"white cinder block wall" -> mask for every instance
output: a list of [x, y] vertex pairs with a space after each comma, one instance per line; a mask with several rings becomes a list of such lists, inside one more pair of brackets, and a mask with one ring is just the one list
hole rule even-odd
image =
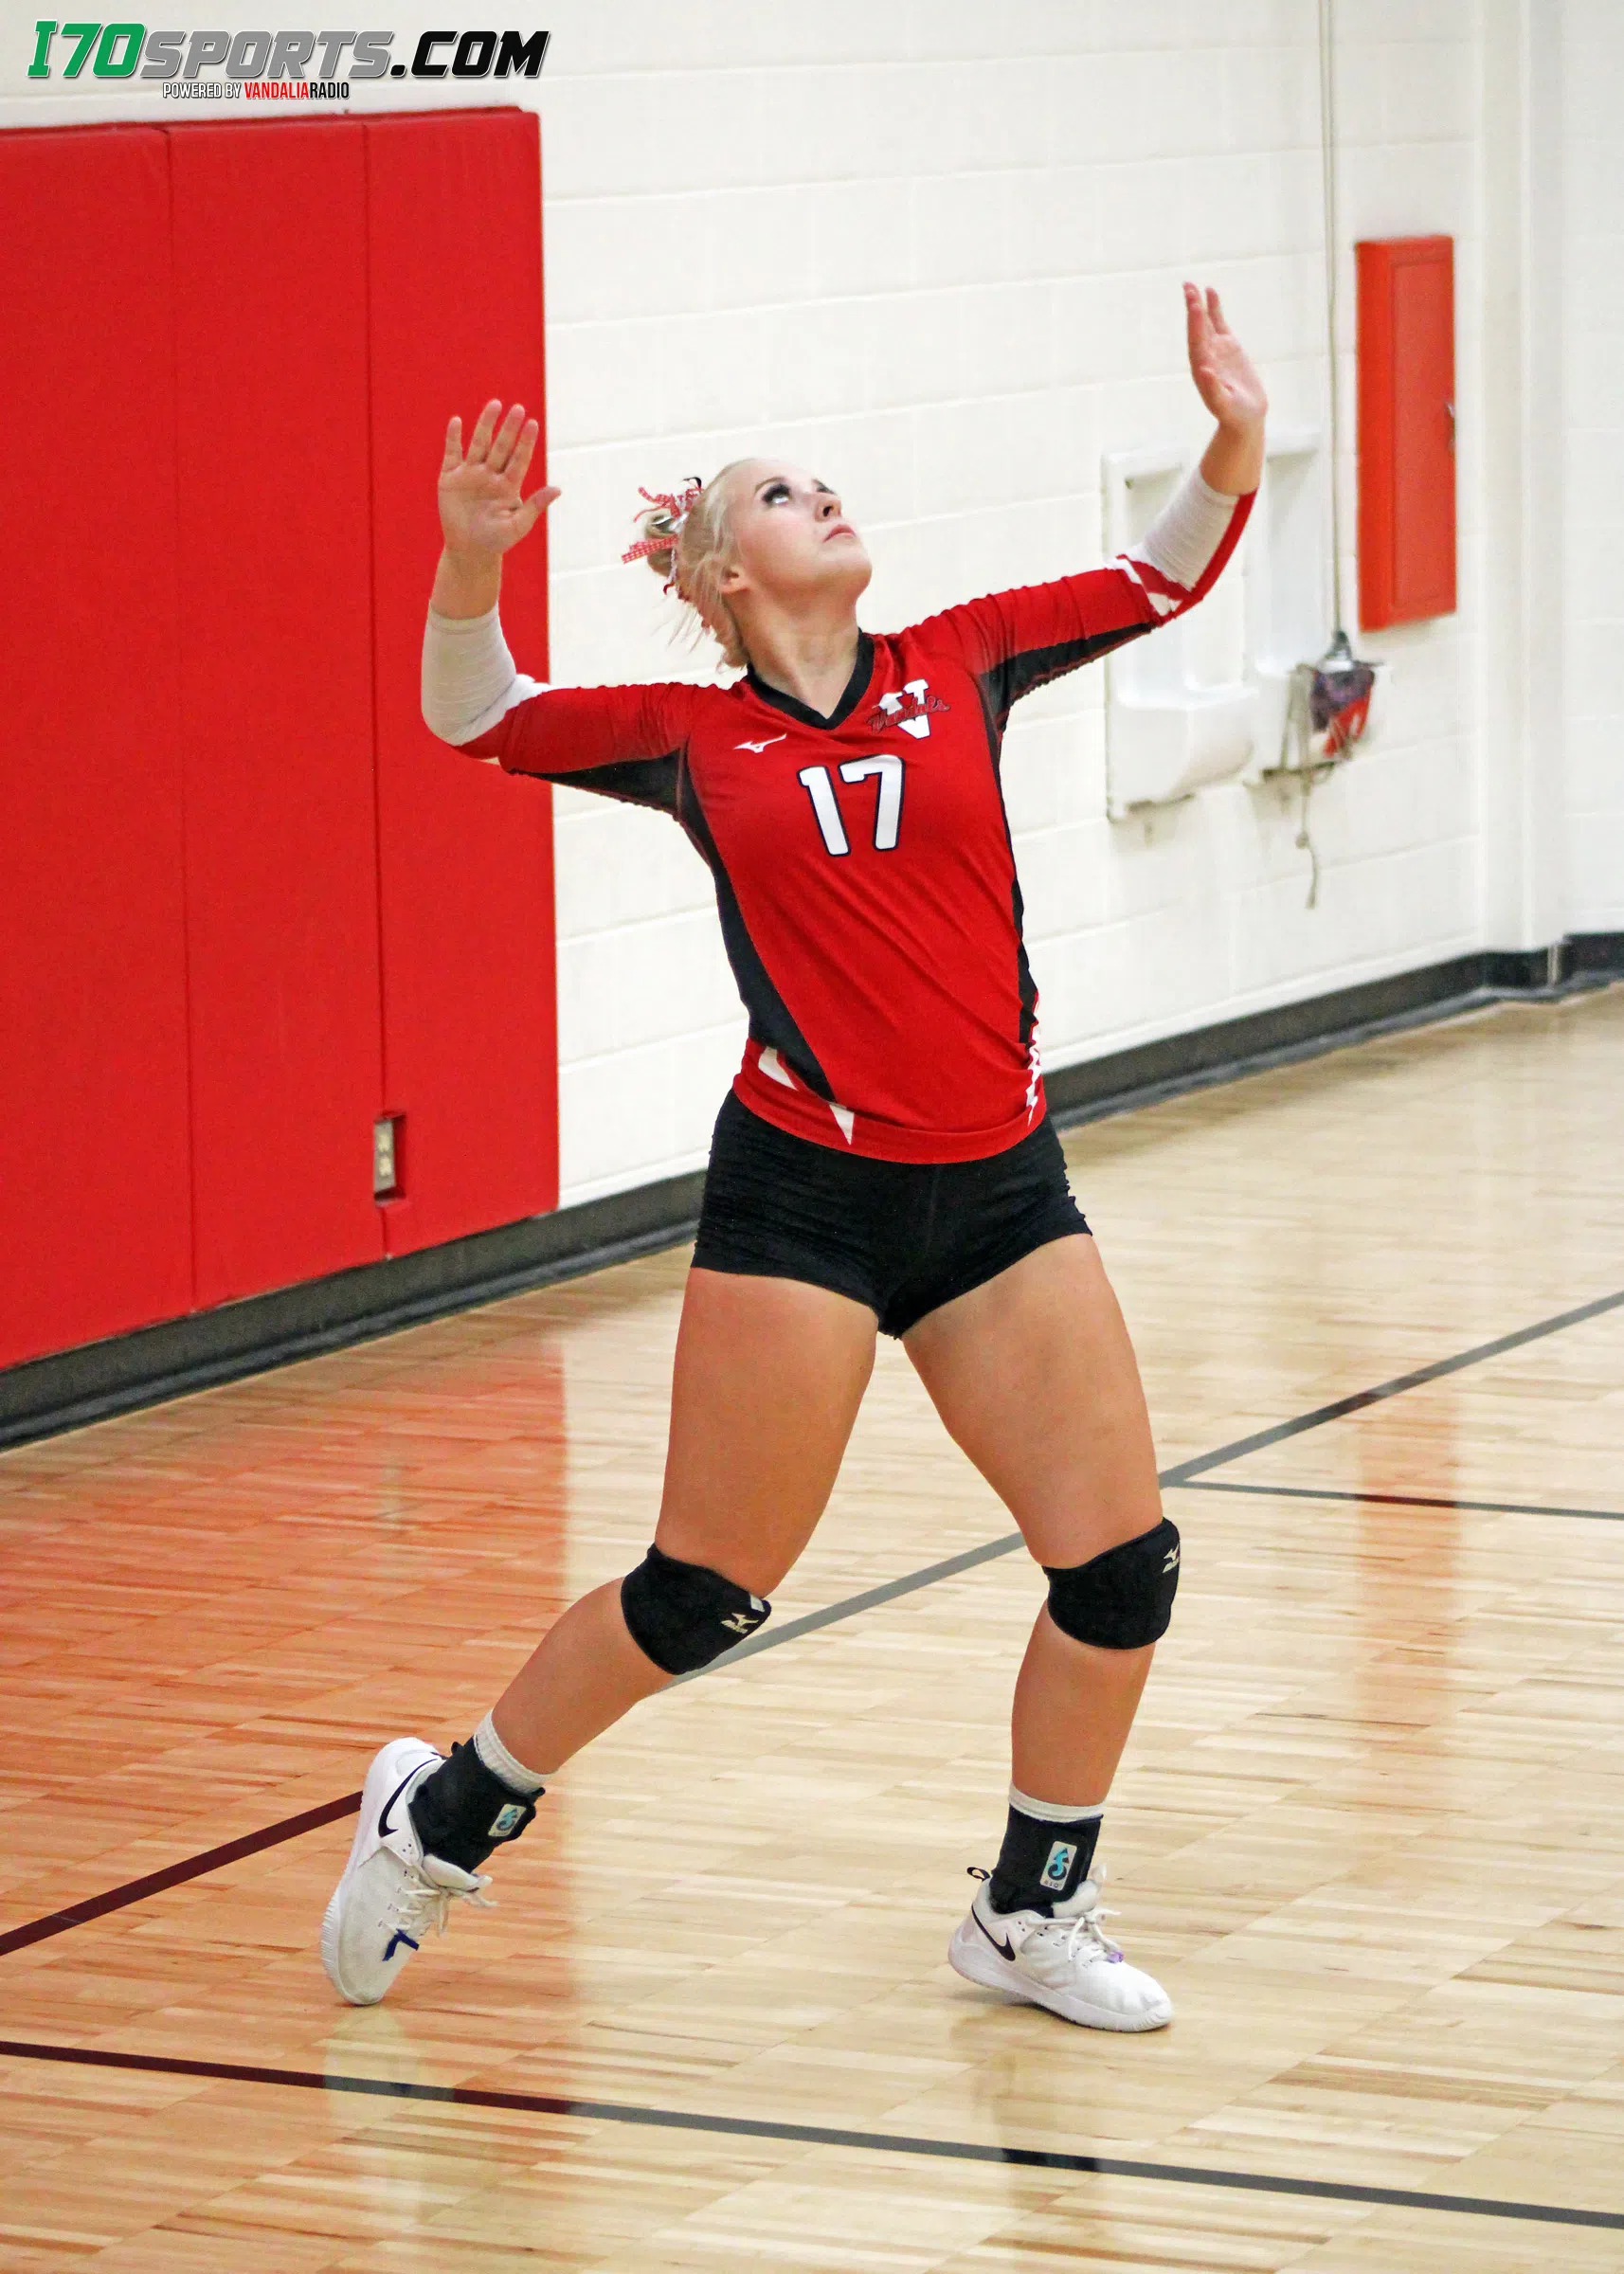
[[[556, 0], [543, 80], [466, 88], [467, 99], [532, 101], [542, 116], [552, 519], [552, 677], [573, 682], [706, 675], [706, 656], [669, 642], [670, 608], [645, 568], [619, 566], [638, 496], [755, 449], [791, 452], [839, 486], [876, 562], [863, 621], [880, 630], [972, 593], [1091, 565], [1101, 557], [1101, 452], [1207, 431], [1184, 369], [1179, 280], [1213, 281], [1264, 372], [1278, 421], [1326, 424], [1314, 0], [831, 0], [821, 4]], [[1394, 665], [1376, 733], [1313, 803], [1323, 881], [1311, 911], [1295, 813], [1271, 790], [1224, 785], [1146, 821], [1106, 819], [1103, 670], [1079, 673], [1020, 706], [1004, 767], [1050, 1066], [1486, 947], [1537, 946], [1564, 929], [1624, 928], [1624, 764], [1618, 756], [1624, 332], [1616, 304], [1624, 190], [1615, 122], [1624, 90], [1624, 25], [1615, 0], [1344, 0], [1339, 10], [1341, 238], [1446, 231], [1457, 240], [1460, 611], [1362, 642]], [[705, 869], [671, 824], [566, 790], [556, 801], [563, 1199], [574, 1202], [697, 1166], [744, 1037]], [[1520, 468], [1486, 441], [1521, 357], [1516, 295], [1486, 270], [1484, 216], [1505, 166], [1504, 119], [1532, 45], [1561, 36], [1563, 194], [1522, 258], [1561, 276], [1567, 466], [1562, 529], [1564, 767], [1544, 780], [1494, 722], [1491, 691], [1519, 677], [1504, 631], [1542, 621], [1516, 606], [1519, 564], [1500, 559]], [[178, 115], [151, 90], [28, 85], [17, 41], [0, 84], [0, 124]], [[1347, 614], [1354, 615], [1354, 298], [1351, 250], [1340, 262]], [[1520, 875], [1529, 796], [1543, 800], [1558, 876], [1531, 894]], [[216, 0], [210, 24], [295, 26], [309, 12]], [[412, 5], [394, 14], [397, 54], [420, 27], [485, 19]], [[451, 81], [416, 99], [458, 100]]]
[[1624, 930], [1624, 136], [1620, 131], [1620, 97], [1624, 90], [1624, 10], [1615, 0], [1566, 0], [1562, 83], [1563, 322], [1566, 428], [1566, 711], [1567, 866], [1571, 929]]
[[[566, 493], [555, 514], [554, 672], [580, 680], [680, 675], [706, 667], [664, 641], [668, 610], [652, 575], [617, 566], [638, 482], [662, 488], [749, 449], [786, 450], [835, 482], [868, 538], [876, 568], [863, 621], [883, 629], [975, 592], [1058, 574], [1101, 558], [1101, 452], [1208, 430], [1184, 368], [1180, 279], [1217, 282], [1284, 420], [1326, 424], [1315, 6], [1308, 0], [1227, 6], [1021, 0], [1006, 10], [950, 5], [560, 15], [543, 108], [552, 469]], [[1144, 821], [1106, 819], [1103, 670], [1079, 673], [1021, 704], [1007, 740], [1005, 773], [1049, 1065], [1460, 953], [1481, 943], [1474, 722], [1472, 396], [1479, 355], [1477, 24], [1461, 0], [1342, 9], [1343, 237], [1447, 230], [1458, 240], [1463, 447], [1461, 614], [1369, 643], [1397, 665], [1380, 735], [1313, 803], [1324, 876], [1311, 912], [1294, 801], [1233, 785]], [[703, 869], [670, 825], [564, 792], [558, 802], [564, 1194], [574, 1200], [698, 1164], [743, 1037]], [[1352, 254], [1344, 262], [1346, 544], [1352, 554]]]

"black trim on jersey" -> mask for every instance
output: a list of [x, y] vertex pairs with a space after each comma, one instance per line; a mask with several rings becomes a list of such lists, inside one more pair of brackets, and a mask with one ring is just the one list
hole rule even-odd
[[561, 786], [578, 787], [676, 816], [678, 797], [677, 753], [675, 749], [659, 757], [615, 762], [593, 767], [543, 774], [536, 776]]
[[1023, 936], [1023, 902], [1018, 876], [1012, 879], [1012, 904], [1018, 942], [1018, 977], [1020, 1012], [1020, 1038], [1022, 1049], [1030, 1053], [1035, 1027], [1038, 992], [1031, 969]]
[[1018, 990], [1020, 1012], [1020, 1039], [1022, 1050], [1030, 1051], [1036, 1018], [1037, 992], [1024, 942], [1023, 904], [1001, 785], [1001, 743], [1010, 710], [1016, 700], [1066, 672], [1092, 661], [1156, 627], [1154, 620], [1038, 649], [1020, 651], [976, 677], [983, 702], [989, 749], [1012, 867], [1012, 911], [1018, 947]]
[[1017, 699], [1064, 673], [1091, 661], [1131, 640], [1156, 628], [1154, 622], [1135, 624], [1048, 647], [1017, 653], [979, 677], [1001, 726]]
[[[983, 725], [1011, 867], [1011, 909], [1017, 947], [1017, 975], [1020, 1013], [1019, 1037], [1020, 1049], [1029, 1053], [1035, 1026], [1038, 993], [1025, 946], [1023, 927], [1024, 906], [1001, 783], [1001, 747], [1005, 716], [995, 713], [989, 681], [996, 674], [977, 675], [976, 683], [982, 703]], [[1056, 651], [1028, 651], [1034, 654], [1053, 654]]]
[[851, 676], [834, 711], [825, 717], [796, 697], [772, 687], [758, 677], [752, 665], [747, 672], [747, 681], [753, 695], [771, 707], [808, 726], [823, 731], [833, 731], [842, 725], [868, 689], [873, 673], [875, 642], [867, 631], [859, 631], [857, 657]]
[[798, 1079], [825, 1102], [834, 1102], [834, 1090], [781, 997], [749, 932], [731, 883], [697, 796], [690, 769], [681, 768], [675, 816], [713, 874], [725, 948], [749, 1017], [750, 1038], [774, 1050]]

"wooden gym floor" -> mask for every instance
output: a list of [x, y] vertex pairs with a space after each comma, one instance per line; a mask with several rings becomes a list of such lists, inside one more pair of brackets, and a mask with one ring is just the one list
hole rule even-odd
[[1186, 1563], [1182, 1596], [1108, 1819], [1104, 1845], [1127, 1947], [1169, 1985], [1179, 2018], [1148, 2038], [1100, 2036], [969, 1987], [944, 1965], [945, 1942], [1001, 1828], [1007, 1689], [1042, 1584], [888, 1345], [828, 1518], [750, 1656], [647, 1705], [559, 1778], [530, 1835], [500, 1866], [498, 1911], [460, 1915], [373, 2011], [335, 2003], [314, 1948], [365, 1760], [387, 1734], [464, 1735], [556, 1609], [641, 1553], [656, 1503], [683, 1254], [656, 1256], [0, 1457], [6, 1774], [0, 1792], [0, 2267], [129, 2274], [499, 2274], [577, 2268], [972, 2274], [1071, 2267], [1424, 2274], [1624, 2268], [1624, 987], [1417, 1030], [1083, 1128], [1067, 1149], [1139, 1344]]

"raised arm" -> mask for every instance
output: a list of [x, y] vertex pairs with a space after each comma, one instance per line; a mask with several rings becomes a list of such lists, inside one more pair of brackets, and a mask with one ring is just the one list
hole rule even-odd
[[444, 543], [426, 615], [422, 662], [422, 710], [425, 722], [437, 736], [504, 770], [568, 782], [631, 803], [677, 811], [677, 752], [683, 745], [695, 689], [682, 684], [559, 689], [518, 672], [502, 633], [498, 604], [502, 555], [528, 533], [560, 492], [551, 486], [521, 496], [539, 428], [515, 403], [504, 417], [497, 399], [485, 405], [464, 455], [458, 418], [449, 422], [439, 482], [439, 501]]
[[1205, 406], [1218, 422], [1218, 428], [1202, 458], [1200, 474], [1212, 490], [1233, 496], [1249, 494], [1256, 488], [1263, 470], [1267, 398], [1259, 377], [1224, 318], [1218, 292], [1185, 282], [1188, 353], [1192, 376]]
[[937, 642], [983, 678], [991, 707], [1001, 719], [1020, 696], [1183, 613], [1204, 597], [1228, 561], [1244, 529], [1263, 465], [1266, 398], [1258, 376], [1225, 321], [1217, 293], [1184, 286], [1191, 373], [1202, 400], [1219, 424], [1202, 458], [1143, 535], [1104, 566], [1035, 586], [1018, 587], [952, 607], [912, 628], [925, 641]]
[[[443, 541], [427, 612], [422, 663], [422, 710], [430, 730], [446, 742], [464, 747], [490, 730], [514, 706], [543, 691], [544, 683], [518, 673], [502, 633], [498, 607], [502, 555], [527, 534], [560, 492], [547, 485], [524, 498], [521, 494], [540, 429], [517, 403], [502, 417], [499, 398], [485, 404], [464, 454], [459, 416], [448, 424], [437, 489]], [[477, 753], [487, 763], [499, 763], [495, 752]]]
[[431, 605], [443, 618], [465, 619], [486, 615], [499, 601], [502, 555], [524, 538], [561, 492], [547, 485], [523, 499], [521, 493], [539, 435], [538, 421], [525, 417], [523, 405], [515, 402], [502, 417], [499, 398], [484, 405], [464, 455], [460, 416], [449, 420], [438, 486], [438, 501], [444, 543], [431, 593]]

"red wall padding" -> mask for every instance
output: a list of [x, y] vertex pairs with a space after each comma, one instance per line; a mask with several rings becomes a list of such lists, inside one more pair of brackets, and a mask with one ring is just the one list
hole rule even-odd
[[198, 1303], [203, 1306], [379, 1257], [384, 1250], [372, 1185], [372, 1126], [381, 1099], [371, 690], [364, 128], [357, 122], [199, 125], [172, 135], [180, 473], [182, 709], [186, 779]]
[[1359, 532], [1360, 623], [1368, 630], [1452, 612], [1456, 605], [1453, 300], [1453, 240], [1446, 236], [1361, 242], [1356, 248], [1359, 292]]
[[5, 331], [7, 416], [0, 423], [0, 492], [6, 499], [5, 688], [0, 745], [0, 1364], [84, 1342], [185, 1310], [192, 1301], [180, 765], [176, 722], [174, 450], [167, 137], [135, 127], [0, 135], [0, 324]]
[[[0, 445], [13, 531], [8, 712], [0, 734], [0, 1038], [9, 1078], [0, 1129], [0, 1364], [521, 1217], [556, 1202], [556, 1091], [549, 792], [469, 762], [429, 737], [418, 713], [422, 619], [439, 543], [433, 491], [445, 419], [498, 392], [541, 407], [539, 177], [534, 118], [498, 110], [406, 117], [0, 133], [0, 190], [28, 223], [0, 243], [0, 311], [15, 406]], [[536, 536], [507, 569], [503, 617], [522, 666], [545, 674], [545, 557]], [[382, 1111], [403, 1113], [403, 1197], [378, 1207], [371, 1190], [371, 1125]]]
[[[460, 413], [465, 438], [487, 398], [544, 410], [538, 123], [532, 114], [398, 117], [367, 123], [370, 255], [379, 838], [384, 955], [385, 1088], [388, 1111], [403, 1111], [403, 1196], [384, 1208], [392, 1254], [554, 1207], [557, 1198], [556, 1049], [550, 792], [460, 756], [427, 731], [419, 696], [424, 605], [442, 543], [434, 491], [449, 416]], [[503, 628], [520, 669], [547, 677], [545, 521], [505, 560], [501, 606]], [[526, 487], [540, 486], [544, 459], [539, 447]]]

